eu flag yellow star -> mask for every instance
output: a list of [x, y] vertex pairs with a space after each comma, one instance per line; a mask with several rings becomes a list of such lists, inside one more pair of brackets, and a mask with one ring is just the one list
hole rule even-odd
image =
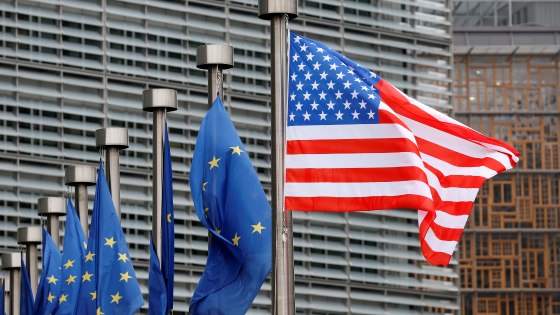
[[221, 230], [218, 230], [216, 227], [215, 230], [218, 234], [221, 234]]
[[167, 220], [168, 222], [172, 222], [171, 219], [171, 214], [168, 214], [167, 216]]
[[129, 272], [125, 272], [127, 273], [122, 274], [124, 273], [120, 273], [121, 277], [121, 279], [119, 281], [125, 280], [127, 282], [129, 281], [127, 280], [133, 277], [129, 276]]
[[89, 260], [93, 261], [93, 256], [97, 255], [96, 254], [92, 254], [91, 251], [86, 255], [86, 259], [85, 262], [89, 261]]
[[113, 246], [116, 242], [117, 244], [117, 242], [113, 240], [113, 236], [111, 239], [104, 238], [106, 239], [106, 243], [103, 245], [109, 245], [112, 249], [113, 247]]
[[238, 242], [241, 237], [236, 235], [238, 234], [236, 233], [235, 232], [235, 237], [231, 240], [233, 240], [233, 244], [237, 246], [239, 246]]
[[67, 270], [69, 267], [73, 267], [73, 262], [74, 264], [75, 260], [70, 261], [69, 259], [68, 262], [62, 266], [65, 266]]
[[111, 303], [116, 302], [118, 305], [119, 300], [123, 297], [121, 296], [119, 296], [119, 292], [118, 291], [116, 295], [111, 295], [111, 296], [113, 300], [112, 299]]
[[234, 150], [232, 150], [232, 155], [236, 153], [239, 155], [242, 155], [239, 153], [243, 152], [245, 152], [238, 147], [240, 146], [235, 146], [237, 147], [229, 147]]
[[125, 264], [127, 262], [125, 261], [129, 259], [127, 257], [125, 252], [124, 254], [118, 253], [119, 257], [118, 260], [122, 260]]
[[69, 294], [63, 295], [65, 294], [62, 294], [59, 300], [59, 303], [61, 303], [68, 300], [67, 299], [67, 298]]
[[204, 182], [203, 185], [202, 189], [204, 192], [205, 190], [206, 192], [205, 187], [208, 183], [209, 182]]
[[78, 276], [73, 276], [70, 274], [69, 278], [66, 280], [65, 280], [68, 284], [68, 286], [71, 282], [75, 282], [75, 278]]
[[222, 160], [221, 159], [220, 157], [220, 159], [216, 159], [216, 157], [214, 156], [212, 161], [211, 161], [207, 163], [211, 165], [210, 169], [212, 169], [215, 165], [215, 167], [219, 167], [218, 165], [218, 161]]
[[94, 292], [89, 294], [92, 295], [92, 300], [96, 299], [97, 295], [97, 291]]
[[89, 273], [87, 270], [86, 273], [83, 275], [82, 276], [83, 279], [82, 282], [86, 281], [86, 280], [91, 282], [91, 278], [93, 275], [94, 274], [89, 274]]
[[205, 208], [204, 210], [205, 218], [208, 218], [207, 213], [207, 212], [209, 209], [210, 208]]
[[56, 281], [57, 281], [59, 280], [55, 278], [54, 275], [50, 275], [52, 276], [50, 277], [45, 278], [49, 280], [48, 284], [49, 283], [54, 283], [56, 286]]
[[102, 315], [106, 313], [101, 312], [100, 307], [97, 309], [96, 315]]
[[47, 299], [51, 304], [53, 301], [53, 299], [57, 298], [50, 293], [52, 292], [49, 292]]
[[266, 229], [266, 227], [261, 226], [261, 222], [260, 222], [256, 225], [251, 225], [253, 228], [254, 229], [252, 233], [257, 232], [259, 232], [259, 234], [263, 234], [261, 233], [262, 229]]

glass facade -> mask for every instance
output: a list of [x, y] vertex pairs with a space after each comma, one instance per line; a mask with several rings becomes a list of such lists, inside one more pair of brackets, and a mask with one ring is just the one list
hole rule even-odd
[[508, 1], [455, 1], [453, 5], [453, 22], [455, 26], [527, 26], [531, 27], [548, 26], [560, 26], [560, 21], [556, 18], [560, 12], [560, 4], [556, 1], [524, 1], [510, 0]]
[[[63, 179], [65, 167], [78, 164], [96, 165], [100, 154], [95, 148], [95, 129], [112, 126], [129, 128], [130, 148], [121, 152], [121, 178], [122, 224], [143, 293], [147, 294], [149, 235], [151, 228], [151, 116], [140, 108], [142, 89], [164, 87], [178, 90], [178, 110], [167, 115], [173, 164], [176, 247], [175, 300], [174, 315], [186, 314], [190, 298], [203, 271], [207, 253], [207, 232], [197, 219], [190, 194], [188, 175], [198, 129], [207, 109], [206, 72], [196, 68], [196, 47], [205, 43], [228, 44], [234, 47], [235, 67], [224, 74], [225, 104], [266, 191], [270, 190], [270, 29], [268, 22], [257, 19], [257, 0], [195, 1], [131, 1], [13, 0], [0, 3], [0, 252], [17, 251], [15, 236], [17, 227], [40, 224], [37, 209], [37, 198], [67, 194]], [[453, 259], [449, 267], [439, 268], [427, 265], [420, 251], [416, 211], [392, 210], [367, 213], [294, 213], [294, 238], [296, 285], [296, 305], [298, 314], [424, 315], [459, 312], [458, 294], [459, 286], [458, 259]], [[384, 77], [397, 87], [426, 104], [451, 113], [452, 102], [451, 1], [363, 0], [357, 1], [309, 0], [299, 2], [300, 18], [290, 21], [291, 30], [323, 42]], [[267, 279], [249, 314], [270, 314], [270, 285]], [[91, 210], [94, 190], [89, 188]]]

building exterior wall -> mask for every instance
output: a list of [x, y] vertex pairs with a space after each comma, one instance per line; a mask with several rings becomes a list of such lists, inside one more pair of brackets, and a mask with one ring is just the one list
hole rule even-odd
[[[78, 164], [96, 165], [100, 156], [95, 147], [94, 133], [96, 129], [113, 126], [129, 128], [130, 148], [121, 152], [121, 178], [122, 224], [143, 293], [147, 294], [149, 234], [151, 229], [151, 116], [141, 110], [141, 91], [148, 88], [172, 88], [178, 90], [179, 109], [167, 115], [172, 153], [176, 241], [175, 314], [186, 314], [191, 296], [203, 271], [207, 253], [207, 232], [197, 219], [191, 199], [188, 176], [198, 129], [207, 110], [206, 73], [196, 68], [196, 47], [206, 43], [229, 44], [235, 47], [235, 67], [224, 74], [225, 104], [266, 191], [270, 190], [270, 46], [268, 21], [258, 20], [256, 0], [198, 1], [100, 1], [14, 0], [0, 3], [0, 253], [18, 250], [15, 237], [17, 227], [41, 224], [37, 215], [37, 198], [72, 194], [63, 181], [64, 167]], [[454, 259], [449, 267], [439, 268], [427, 265], [420, 252], [416, 212], [412, 210], [392, 210], [367, 213], [294, 213], [296, 300], [298, 314], [354, 314], [407, 315], [459, 312], [458, 295], [459, 282], [458, 261]], [[300, 2], [300, 18], [290, 21], [291, 30], [325, 43], [379, 74], [405, 92], [438, 109], [452, 112], [452, 89], [451, 18], [450, 1], [363, 0], [359, 1], [312, 0]], [[270, 314], [270, 284], [267, 279], [249, 314]], [[89, 188], [91, 211], [94, 190]]]

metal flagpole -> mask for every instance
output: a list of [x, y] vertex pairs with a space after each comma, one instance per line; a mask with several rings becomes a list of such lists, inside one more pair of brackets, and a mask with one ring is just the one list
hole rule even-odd
[[120, 180], [119, 149], [128, 149], [129, 145], [128, 129], [124, 128], [105, 128], [96, 130], [95, 137], [96, 135], [96, 148], [105, 148], [106, 179], [111, 193], [112, 198], [119, 220], [121, 220]]
[[4, 287], [5, 293], [4, 297], [2, 297], [4, 300], [4, 307], [6, 314], [7, 315], [11, 315], [11, 303], [10, 284], [10, 279], [9, 277], [3, 279], [4, 283]]
[[20, 315], [20, 308], [21, 286], [21, 253], [8, 253], [2, 255], [2, 269], [10, 271], [9, 283], [10, 299], [8, 311], [8, 315]]
[[77, 212], [86, 238], [88, 238], [89, 233], [88, 210], [88, 197], [87, 186], [96, 185], [96, 167], [92, 166], [81, 165], [79, 166], [72, 166], [65, 169], [65, 185], [75, 186], [75, 199], [74, 203], [76, 211]]
[[[233, 47], [228, 45], [202, 45], [197, 47], [197, 68], [208, 70], [208, 107], [211, 107], [218, 94], [223, 98], [223, 70], [229, 69], [234, 66], [233, 55]], [[212, 234], [209, 230], [208, 233], [208, 247], [209, 249]]]
[[288, 89], [288, 34], [287, 25], [288, 19], [297, 18], [297, 0], [259, 0], [259, 18], [271, 21], [271, 75], [272, 151], [272, 187], [271, 191], [272, 203], [272, 225], [273, 231], [272, 238], [272, 305], [273, 315], [295, 315], [295, 308], [293, 246], [292, 215], [290, 211], [285, 211], [284, 202], [284, 187], [285, 175], [284, 166], [286, 120]]
[[166, 112], [177, 110], [177, 91], [172, 89], [149, 89], [143, 91], [143, 111], [153, 112], [153, 152], [152, 156], [153, 162], [153, 198], [152, 233], [155, 251], [161, 266], [162, 240], [162, 226], [161, 228], [162, 204], [163, 174], [163, 157], [164, 143], [166, 116]]
[[67, 207], [67, 199], [63, 197], [47, 197], [38, 199], [38, 215], [47, 217], [47, 229], [58, 249], [60, 243], [59, 222], [59, 216], [63, 216], [66, 215]]
[[31, 227], [24, 227], [18, 228], [17, 233], [17, 240], [18, 244], [26, 246], [26, 261], [25, 261], [29, 277], [31, 288], [34, 296], [36, 296], [38, 287], [38, 260], [37, 245], [42, 243], [42, 227], [33, 226]]

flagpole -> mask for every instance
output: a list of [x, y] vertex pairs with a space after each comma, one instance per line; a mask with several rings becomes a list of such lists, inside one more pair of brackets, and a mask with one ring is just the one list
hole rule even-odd
[[285, 211], [284, 202], [284, 186], [285, 176], [284, 165], [287, 100], [288, 92], [288, 32], [287, 25], [288, 19], [297, 18], [297, 0], [259, 0], [259, 19], [271, 20], [271, 104], [272, 122], [271, 126], [272, 142], [272, 187], [271, 191], [272, 203], [272, 226], [273, 230], [272, 241], [272, 315], [295, 315], [295, 308], [293, 246], [292, 215], [290, 211]]
[[17, 242], [21, 245], [25, 245], [26, 249], [26, 262], [32, 293], [33, 291], [33, 296], [36, 296], [38, 287], [38, 260], [37, 245], [42, 243], [42, 228], [37, 226], [31, 226], [29, 227], [24, 227], [18, 228], [17, 233]]
[[70, 166], [65, 169], [65, 184], [71, 186], [75, 186], [75, 199], [74, 203], [76, 211], [78, 215], [85, 235], [87, 239], [89, 234], [88, 209], [88, 197], [87, 186], [96, 185], [96, 173], [97, 175], [96, 167], [84, 165], [80, 165], [78, 166]]
[[47, 231], [51, 236], [58, 249], [60, 242], [59, 223], [59, 216], [63, 216], [66, 215], [67, 208], [67, 203], [66, 198], [60, 197], [47, 197], [38, 199], [38, 212], [39, 216], [47, 216]]
[[10, 308], [8, 308], [8, 315], [20, 315], [20, 308], [21, 286], [21, 253], [7, 253], [2, 255], [2, 269], [9, 270], [10, 274], [9, 280], [10, 290]]
[[11, 295], [10, 284], [11, 282], [9, 277], [3, 279], [4, 283], [4, 286], [5, 294], [2, 298], [4, 299], [4, 308], [6, 312], [7, 315], [11, 315]]
[[152, 190], [153, 198], [152, 233], [155, 250], [161, 266], [162, 242], [162, 234], [161, 219], [162, 213], [163, 169], [163, 161], [164, 141], [166, 118], [166, 112], [177, 110], [177, 91], [172, 89], [149, 89], [143, 91], [142, 95], [143, 99], [143, 110], [149, 112], [153, 112], [153, 153], [152, 157], [153, 163], [153, 183]]
[[96, 148], [105, 148], [105, 168], [107, 181], [118, 218], [121, 220], [121, 209], [120, 186], [120, 175], [119, 150], [129, 148], [129, 143], [128, 130], [125, 128], [105, 128], [96, 130], [95, 137], [96, 135]]

